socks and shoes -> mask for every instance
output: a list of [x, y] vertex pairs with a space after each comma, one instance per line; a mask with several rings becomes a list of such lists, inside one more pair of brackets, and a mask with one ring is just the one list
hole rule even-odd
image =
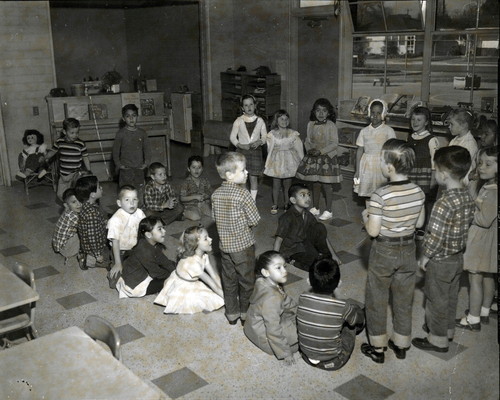
[[237, 319], [230, 321], [227, 322], [231, 325], [236, 325], [238, 320], [239, 319], [240, 319], [241, 326], [244, 326], [245, 322], [245, 320], [240, 318], [238, 318]]
[[38, 174], [37, 178], [40, 179], [42, 179], [47, 173], [48, 172], [44, 169], [42, 169]]
[[[427, 333], [429, 333], [430, 332], [428, 327], [426, 323], [425, 322], [422, 326], [422, 330]], [[448, 341], [451, 342], [454, 340], [452, 338], [448, 338]]]
[[411, 342], [413, 346], [414, 346], [422, 350], [428, 350], [437, 352], [444, 353], [448, 352], [448, 347], [440, 347], [436, 346], [429, 342], [427, 338], [413, 338]]
[[277, 205], [273, 205], [271, 208], [270, 212], [272, 215], [276, 215], [278, 212], [278, 207]]
[[410, 347], [403, 348], [395, 345], [393, 341], [389, 339], [388, 343], [388, 347], [392, 350], [393, 350], [395, 354], [398, 359], [405, 359], [407, 350], [409, 350]]
[[374, 347], [367, 343], [363, 343], [361, 346], [361, 352], [366, 356], [370, 358], [376, 363], [382, 364], [385, 360], [385, 355], [384, 353], [387, 349], [387, 347], [380, 347], [378, 348]]
[[472, 331], [477, 332], [481, 331], [481, 321], [482, 317], [474, 317], [466, 313], [466, 314], [463, 318], [455, 320], [455, 325], [458, 327], [463, 329]]
[[314, 216], [319, 216], [320, 214], [320, 210], [314, 207], [310, 209], [309, 208], [309, 212]]
[[325, 210], [319, 217], [320, 220], [325, 221], [333, 218], [333, 214], [329, 211]]

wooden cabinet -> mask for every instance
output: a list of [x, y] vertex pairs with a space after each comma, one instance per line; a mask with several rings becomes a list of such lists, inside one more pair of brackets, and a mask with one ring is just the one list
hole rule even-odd
[[129, 103], [135, 103], [139, 108], [139, 115], [137, 126], [143, 129], [147, 132], [152, 150], [152, 162], [157, 161], [166, 165], [168, 175], [171, 176], [170, 155], [170, 127], [169, 120], [164, 111], [164, 94], [156, 92], [108, 94], [76, 97], [47, 97], [49, 119], [52, 142], [54, 143], [60, 136], [63, 120], [68, 117], [75, 117], [81, 122], [79, 138], [86, 143], [93, 173], [102, 181], [112, 180], [115, 172], [112, 160], [112, 152], [113, 142], [119, 127], [122, 106]]
[[273, 114], [281, 108], [281, 77], [277, 74], [270, 74], [262, 76], [245, 72], [226, 71], [220, 74], [221, 80], [221, 97], [222, 121], [232, 122], [241, 114], [240, 101], [242, 96], [246, 94], [251, 94], [257, 99], [257, 114], [262, 117], [270, 124]]
[[201, 129], [202, 113], [201, 93], [178, 93], [174, 92], [171, 94], [172, 114], [172, 131], [171, 140], [187, 143], [192, 143], [191, 131], [195, 129], [198, 133]]

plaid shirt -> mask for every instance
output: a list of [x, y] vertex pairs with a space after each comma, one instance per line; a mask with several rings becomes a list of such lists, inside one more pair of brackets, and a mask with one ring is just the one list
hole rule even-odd
[[[212, 193], [212, 189], [208, 179], [204, 177], [200, 177], [198, 183], [194, 180], [191, 175], [185, 179], [181, 185], [180, 190], [180, 197], [186, 196], [190, 196], [200, 194], [204, 196], [204, 200], [209, 200]], [[197, 204], [198, 202], [197, 200], [193, 200], [182, 204]]]
[[144, 194], [145, 209], [152, 211], [162, 211], [163, 209], [162, 204], [171, 198], [176, 198], [176, 195], [170, 184], [168, 182], [163, 185], [159, 185], [155, 184], [155, 182], [151, 180], [145, 185]]
[[464, 188], [454, 189], [444, 190], [441, 197], [437, 200], [432, 210], [430, 218], [427, 227], [427, 232], [424, 238], [424, 255], [429, 258], [438, 261], [463, 251], [466, 245], [468, 230], [474, 214], [474, 203], [469, 195], [468, 190]]
[[220, 250], [227, 253], [232, 253], [241, 251], [255, 244], [255, 238], [251, 227], [256, 226], [260, 219], [256, 205], [248, 190], [230, 182], [224, 181], [220, 187], [212, 194], [212, 216], [215, 221], [220, 239]]
[[57, 222], [52, 240], [53, 248], [55, 252], [59, 252], [63, 249], [67, 242], [69, 238], [78, 233], [77, 232], [78, 222], [79, 218], [77, 213], [71, 210], [65, 210]]
[[101, 254], [107, 243], [106, 233], [107, 233], [106, 229], [107, 221], [100, 209], [98, 204], [92, 204], [88, 202], [84, 202], [79, 216], [78, 233], [80, 240], [81, 251], [86, 254], [90, 254], [97, 257]]

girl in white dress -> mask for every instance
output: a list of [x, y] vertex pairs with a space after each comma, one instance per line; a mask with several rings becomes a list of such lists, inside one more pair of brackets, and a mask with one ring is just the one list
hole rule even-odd
[[265, 165], [264, 174], [273, 178], [272, 200], [273, 204], [270, 213], [274, 215], [278, 213], [278, 200], [281, 187], [283, 187], [284, 205], [285, 210], [287, 209], [288, 199], [288, 191], [291, 185], [292, 179], [295, 175], [298, 167], [301, 161], [304, 156], [303, 145], [298, 132], [288, 128], [289, 124], [289, 115], [287, 111], [282, 109], [275, 113], [271, 126], [271, 130], [267, 135], [267, 139], [268, 153]]
[[211, 311], [221, 308], [224, 304], [222, 287], [220, 278], [212, 264], [208, 253], [212, 250], [212, 240], [208, 235], [206, 229], [200, 226], [195, 226], [186, 229], [181, 237], [181, 246], [179, 250], [179, 261], [175, 271], [170, 275], [163, 288], [156, 298], [154, 303], [165, 306], [164, 313], [181, 314], [191, 314], [203, 311]]

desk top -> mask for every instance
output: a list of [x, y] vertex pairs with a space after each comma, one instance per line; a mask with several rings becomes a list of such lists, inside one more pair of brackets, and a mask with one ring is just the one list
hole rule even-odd
[[158, 389], [157, 391], [137, 376], [105, 349], [87, 335], [79, 327], [70, 327], [8, 349], [0, 351], [0, 365], [4, 366], [0, 375], [0, 399], [73, 399], [77, 400], [90, 399], [122, 400], [143, 399], [164, 399], [165, 395]]
[[39, 294], [29, 286], [4, 265], [0, 264], [0, 312], [39, 300]]

